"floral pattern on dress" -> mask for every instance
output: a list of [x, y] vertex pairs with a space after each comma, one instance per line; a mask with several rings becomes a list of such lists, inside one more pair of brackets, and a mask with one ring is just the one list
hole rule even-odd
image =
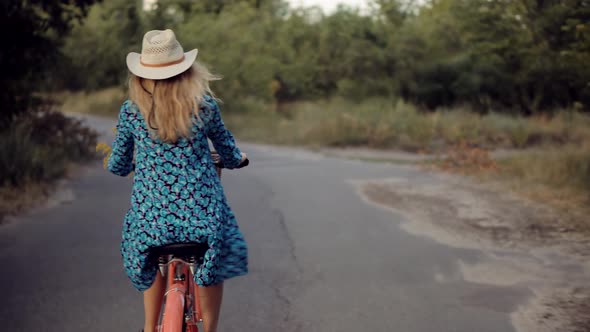
[[130, 208], [124, 218], [121, 252], [126, 272], [136, 289], [143, 291], [151, 287], [157, 272], [157, 262], [150, 254], [150, 248], [177, 243], [207, 243], [208, 248], [202, 265], [195, 274], [195, 282], [201, 286], [210, 286], [230, 278], [246, 274], [248, 270], [247, 247], [234, 215], [228, 203], [211, 157], [207, 137], [211, 140], [226, 168], [236, 168], [241, 161], [241, 154], [231, 133], [225, 128], [217, 103], [209, 96], [203, 96], [198, 117], [193, 116], [194, 123], [191, 138], [181, 138], [175, 143], [166, 143], [151, 137], [144, 119], [137, 106], [129, 100], [123, 103], [119, 114], [116, 137], [112, 145], [112, 152], [106, 169], [119, 176], [126, 176], [133, 172], [133, 185]]

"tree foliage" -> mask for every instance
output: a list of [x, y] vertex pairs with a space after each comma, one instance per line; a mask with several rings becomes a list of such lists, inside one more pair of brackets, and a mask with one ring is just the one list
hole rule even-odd
[[5, 127], [19, 114], [29, 109], [34, 101], [33, 92], [38, 91], [46, 68], [57, 65], [59, 48], [62, 38], [70, 29], [74, 22], [84, 17], [88, 8], [95, 0], [2, 0], [0, 4], [0, 28], [9, 36], [0, 51], [0, 70], [2, 74], [0, 80], [0, 103], [3, 108], [0, 114], [0, 128]]
[[400, 0], [373, 0], [369, 13], [343, 7], [328, 15], [315, 8], [291, 9], [281, 0], [230, 0], [218, 1], [160, 0], [154, 10], [143, 12], [138, 5], [121, 0], [95, 5], [83, 25], [75, 28], [63, 51], [71, 60], [73, 76], [68, 76], [64, 85], [73, 88], [100, 88], [122, 81], [125, 75], [124, 54], [132, 49], [140, 50], [141, 33], [148, 30], [170, 28], [175, 30], [185, 49], [200, 48], [199, 59], [225, 78], [213, 87], [226, 100], [256, 99], [283, 101], [338, 96], [359, 99], [381, 96], [399, 97], [427, 108], [445, 107], [461, 104], [468, 104], [483, 112], [491, 109], [530, 114], [566, 107], [588, 110], [590, 106], [590, 30], [590, 0], [432, 0], [426, 3]]
[[55, 75], [54, 84], [73, 90], [82, 89], [90, 90], [119, 84], [126, 79], [125, 62], [125, 55], [131, 51], [138, 51], [141, 47], [141, 39], [143, 35], [143, 27], [141, 21], [141, 1], [111, 0], [93, 6], [83, 24], [79, 24], [74, 27], [65, 42], [62, 50], [66, 57], [58, 68], [59, 75]]

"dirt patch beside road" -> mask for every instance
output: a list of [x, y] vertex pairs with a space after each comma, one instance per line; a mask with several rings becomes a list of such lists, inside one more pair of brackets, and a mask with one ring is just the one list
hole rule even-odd
[[590, 332], [590, 289], [587, 284], [590, 279], [590, 236], [573, 228], [570, 222], [550, 208], [522, 198], [490, 183], [480, 184], [464, 177], [445, 174], [434, 174], [434, 181], [412, 181], [395, 178], [383, 180], [356, 182], [360, 195], [369, 202], [403, 215], [406, 222], [401, 227], [412, 234], [429, 237], [446, 245], [463, 248], [481, 249], [489, 255], [485, 262], [460, 264], [463, 276], [466, 281], [506, 286], [515, 285], [525, 285], [535, 294], [526, 305], [521, 306], [512, 315], [513, 324], [518, 331], [545, 332]]

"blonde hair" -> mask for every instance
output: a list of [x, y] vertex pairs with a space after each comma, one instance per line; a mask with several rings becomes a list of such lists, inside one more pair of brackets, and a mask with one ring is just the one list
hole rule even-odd
[[194, 124], [191, 118], [193, 114], [198, 117], [199, 113], [199, 106], [205, 94], [214, 95], [209, 86], [209, 81], [221, 79], [210, 73], [205, 66], [195, 63], [192, 67], [180, 74], [164, 80], [152, 80], [139, 77], [130, 73], [129, 84], [129, 97], [139, 108], [153, 137], [158, 137], [162, 142], [173, 143], [182, 137], [188, 138], [191, 134], [191, 129]]

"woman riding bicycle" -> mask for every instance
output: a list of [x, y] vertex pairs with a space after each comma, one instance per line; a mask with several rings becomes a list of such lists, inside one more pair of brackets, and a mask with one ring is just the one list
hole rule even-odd
[[193, 278], [199, 284], [204, 328], [208, 332], [216, 331], [221, 303], [224, 280], [247, 273], [247, 247], [233, 213], [228, 204], [218, 175], [210, 154], [208, 139], [212, 141], [226, 168], [236, 168], [247, 158], [237, 147], [233, 136], [224, 126], [217, 103], [209, 86], [209, 81], [217, 79], [206, 68], [196, 63], [197, 49], [185, 53], [171, 30], [159, 31], [148, 31], [144, 36], [141, 54], [131, 53], [127, 55], [127, 66], [130, 72], [129, 87], [130, 100], [124, 102], [119, 113], [116, 136], [108, 163], [108, 171], [124, 177], [134, 171], [131, 206], [124, 219], [121, 249], [125, 269], [135, 288], [143, 292], [145, 315], [144, 332], [155, 332], [164, 291], [165, 281], [159, 273], [157, 263], [150, 254], [150, 249], [177, 243], [206, 243], [208, 247], [203, 264]]

